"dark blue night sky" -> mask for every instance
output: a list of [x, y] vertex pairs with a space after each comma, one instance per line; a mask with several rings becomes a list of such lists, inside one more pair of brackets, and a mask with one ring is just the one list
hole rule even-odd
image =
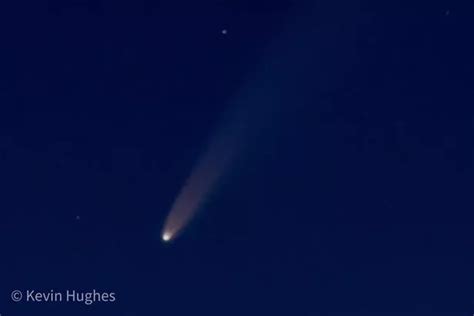
[[[0, 6], [0, 316], [47, 315], [161, 315], [304, 315], [319, 316], [472, 315], [474, 311], [474, 51], [474, 3], [467, 1], [347, 1], [250, 0], [156, 1], [69, 0], [19, 1], [1, 2]], [[175, 199], [216, 129], [235, 108], [248, 110], [251, 133], [245, 139], [246, 149], [185, 231], [170, 244], [160, 241], [160, 231]], [[116, 293], [116, 302], [27, 302], [26, 292], [32, 290], [38, 293], [97, 292]], [[21, 302], [11, 301], [13, 289], [25, 294]]]

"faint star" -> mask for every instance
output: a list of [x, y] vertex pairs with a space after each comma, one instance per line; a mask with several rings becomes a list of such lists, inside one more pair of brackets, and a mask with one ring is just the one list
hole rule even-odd
[[224, 35], [226, 35], [228, 31], [226, 30], [228, 29], [224, 29], [220, 32]]
[[78, 214], [75, 218], [76, 220], [80, 220], [81, 219], [79, 215]]

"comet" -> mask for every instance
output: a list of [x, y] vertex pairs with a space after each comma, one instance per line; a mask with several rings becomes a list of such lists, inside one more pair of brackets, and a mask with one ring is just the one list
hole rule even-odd
[[175, 238], [194, 217], [197, 212], [203, 205], [207, 198], [216, 188], [220, 181], [231, 169], [232, 164], [242, 150], [246, 132], [245, 119], [236, 114], [235, 119], [222, 124], [215, 136], [210, 140], [206, 150], [204, 151], [175, 201], [167, 218], [162, 233], [162, 240], [166, 242], [170, 241]]
[[[323, 95], [334, 90], [334, 86], [343, 82], [356, 55], [354, 29], [357, 24], [354, 19], [360, 11], [345, 4], [346, 8], [342, 10], [331, 2], [330, 6], [323, 8], [316, 6], [296, 12], [287, 24], [287, 28], [269, 46], [268, 53], [246, 82], [230, 100], [229, 108], [202, 152], [181, 190], [178, 194], [165, 221], [161, 234], [163, 242], [170, 242], [180, 234], [204, 206], [210, 195], [217, 192], [223, 179], [231, 173], [236, 160], [257, 153], [265, 143], [275, 142], [275, 128], [281, 125], [281, 120], [289, 118], [287, 111], [303, 110], [305, 106], [317, 106], [314, 96]], [[316, 18], [321, 23], [314, 23]], [[308, 42], [317, 41], [316, 45]]]

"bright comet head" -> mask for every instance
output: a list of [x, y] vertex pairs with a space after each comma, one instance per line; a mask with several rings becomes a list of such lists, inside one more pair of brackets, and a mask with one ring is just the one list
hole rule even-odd
[[171, 235], [169, 233], [165, 232], [162, 237], [163, 241], [167, 242], [168, 241], [171, 239]]

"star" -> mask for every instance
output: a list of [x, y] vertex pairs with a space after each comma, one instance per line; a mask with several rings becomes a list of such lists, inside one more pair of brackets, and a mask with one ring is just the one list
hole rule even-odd
[[220, 32], [224, 35], [226, 35], [228, 33], [227, 29], [224, 29]]

